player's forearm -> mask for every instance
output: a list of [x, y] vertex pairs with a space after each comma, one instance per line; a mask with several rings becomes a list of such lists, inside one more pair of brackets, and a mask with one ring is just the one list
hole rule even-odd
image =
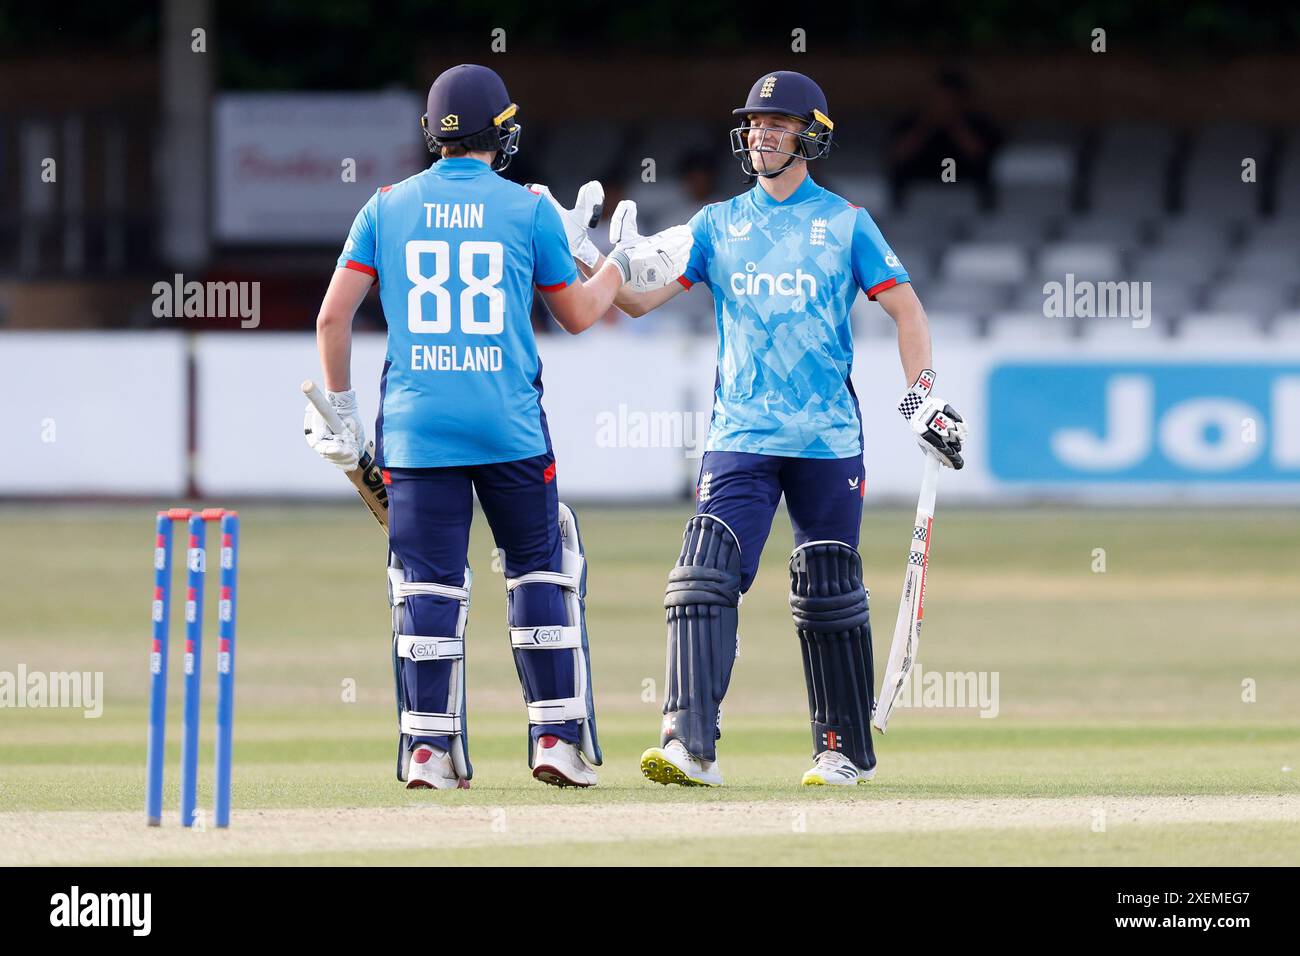
[[[589, 278], [573, 287], [570, 295], [560, 296], [551, 299], [553, 314], [564, 329], [572, 334], [579, 334], [594, 325], [608, 311], [623, 280], [622, 275], [618, 268], [602, 257]], [[589, 271], [584, 267], [580, 267], [584, 273]]]
[[626, 287], [621, 287], [614, 299], [614, 304], [630, 316], [639, 317], [657, 308], [682, 291], [682, 287], [678, 282], [674, 281], [664, 288], [643, 292], [636, 292]]
[[350, 390], [351, 325], [352, 317], [322, 310], [317, 319], [317, 342], [323, 373], [325, 388], [333, 393]]
[[901, 361], [907, 383], [914, 382], [923, 369], [933, 368], [931, 339], [926, 314], [918, 301], [905, 307], [894, 317], [898, 328], [898, 346]]

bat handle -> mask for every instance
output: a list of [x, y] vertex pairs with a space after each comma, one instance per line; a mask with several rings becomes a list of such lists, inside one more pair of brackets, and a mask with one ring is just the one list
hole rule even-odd
[[303, 381], [301, 388], [309, 401], [320, 414], [332, 432], [337, 435], [345, 434], [346, 426], [336, 410], [322, 391], [311, 379]]

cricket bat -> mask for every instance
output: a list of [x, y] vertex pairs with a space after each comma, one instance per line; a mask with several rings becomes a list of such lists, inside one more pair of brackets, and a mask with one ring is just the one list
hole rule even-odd
[[934, 456], [926, 454], [923, 476], [898, 614], [880, 695], [873, 712], [873, 723], [880, 732], [884, 733], [897, 696], [908, 679], [916, 657], [924, 610], [925, 585], [940, 463]]
[[[374, 461], [374, 442], [370, 439], [362, 451], [356, 468], [346, 473], [364, 502], [386, 533], [388, 529], [388, 498], [381, 471]], [[310, 380], [305, 380], [301, 387], [304, 394], [324, 419], [331, 431], [337, 434], [343, 433], [346, 427], [337, 412], [320, 389]]]

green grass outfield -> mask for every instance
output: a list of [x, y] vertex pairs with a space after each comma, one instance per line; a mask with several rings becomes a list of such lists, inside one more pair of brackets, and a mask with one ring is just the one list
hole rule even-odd
[[[382, 535], [359, 504], [319, 509], [257, 505], [242, 509], [233, 826], [228, 832], [185, 832], [177, 825], [182, 571], [174, 575], [167, 820], [157, 831], [142, 825], [153, 510], [146, 507], [0, 507], [0, 672], [102, 671], [104, 710], [96, 719], [68, 709], [0, 709], [0, 863], [643, 863], [1300, 864], [1300, 511], [945, 510], [941, 501], [935, 529], [920, 661], [924, 672], [997, 672], [996, 717], [968, 708], [899, 708], [877, 748], [881, 766], [873, 783], [846, 793], [797, 787], [811, 753], [802, 673], [786, 601], [790, 527], [779, 513], [758, 577], [741, 610], [741, 651], [726, 704], [720, 754], [728, 786], [710, 791], [660, 788], [640, 778], [636, 758], [657, 739], [664, 650], [661, 595], [689, 506], [649, 510], [579, 509], [590, 566], [589, 623], [605, 764], [595, 791], [558, 791], [531, 781], [526, 766], [522, 704], [504, 629], [504, 588], [481, 515], [470, 547], [475, 579], [468, 665], [474, 788], [456, 793], [406, 792], [393, 778], [395, 731]], [[878, 668], [887, 655], [911, 525], [910, 511], [876, 509], [864, 518], [862, 552], [872, 599]], [[215, 582], [209, 582], [202, 804], [210, 805], [215, 669]]]

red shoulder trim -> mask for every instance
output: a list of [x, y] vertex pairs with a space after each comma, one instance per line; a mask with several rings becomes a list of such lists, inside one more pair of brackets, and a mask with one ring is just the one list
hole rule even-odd
[[866, 290], [867, 299], [874, 300], [877, 294], [890, 288], [898, 284], [897, 278], [892, 277]]
[[345, 268], [361, 272], [373, 277], [377, 277], [377, 271], [371, 266], [351, 260], [346, 260], [343, 264]]

